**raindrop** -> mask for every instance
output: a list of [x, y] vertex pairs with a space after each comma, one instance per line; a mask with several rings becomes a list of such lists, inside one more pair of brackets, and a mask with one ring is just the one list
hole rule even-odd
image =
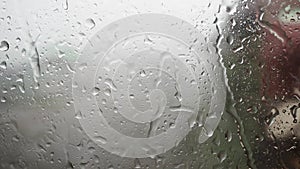
[[17, 142], [19, 142], [20, 138], [18, 136], [14, 136], [13, 138], [12, 136], [12, 141]]
[[91, 18], [87, 18], [89, 19], [86, 19], [85, 23], [86, 27], [90, 28], [88, 29], [93, 29], [95, 26], [96, 25], [94, 20]]
[[5, 87], [2, 91], [2, 93], [8, 93], [8, 91]]
[[221, 163], [226, 159], [227, 155], [228, 154], [224, 151], [221, 151], [218, 155], [218, 157]]
[[4, 103], [8, 100], [4, 97], [2, 97], [0, 100], [3, 104]]
[[130, 94], [129, 97], [130, 99], [134, 99], [135, 98], [134, 94]]
[[58, 57], [61, 58], [65, 56], [65, 53], [63, 51], [59, 50], [58, 51]]
[[3, 52], [8, 50], [9, 49], [9, 45], [7, 41], [1, 41], [0, 46], [0, 51], [4, 51]]
[[284, 9], [287, 14], [289, 14], [291, 10], [291, 5], [289, 5], [284, 8]]
[[135, 159], [134, 162], [134, 169], [138, 169], [142, 168], [141, 165], [140, 160], [139, 159]]
[[175, 123], [171, 122], [169, 125], [170, 128], [175, 128]]
[[15, 81], [21, 84], [18, 84], [18, 86], [19, 90], [23, 93], [25, 93], [25, 88], [24, 79], [23, 75], [18, 75], [18, 79]]
[[65, 0], [63, 3], [63, 8], [66, 10], [68, 10], [69, 7], [68, 0]]
[[21, 53], [22, 57], [25, 57], [26, 55], [26, 49], [22, 49]]
[[7, 63], [4, 61], [0, 63], [0, 68], [6, 70], [7, 68]]
[[[69, 63], [66, 63], [66, 66], [69, 71], [73, 73], [75, 73], [74, 69], [72, 67]], [[74, 87], [75, 87], [75, 86], [74, 85]]]
[[105, 100], [107, 99], [102, 99], [102, 104], [105, 105], [107, 101]]
[[232, 133], [229, 129], [225, 134], [225, 139], [228, 141], [226, 142], [231, 142], [232, 138]]
[[114, 113], [118, 113], [118, 108], [116, 107], [114, 107], [113, 110]]
[[232, 45], [234, 41], [234, 39], [233, 35], [228, 35], [226, 39], [227, 43], [230, 45]]
[[93, 96], [95, 96], [99, 95], [100, 91], [101, 90], [97, 87], [94, 87], [92, 93]]
[[104, 94], [108, 96], [112, 95], [111, 94], [111, 90], [108, 88], [104, 90]]
[[14, 85], [12, 85], [10, 89], [11, 91], [16, 89], [16, 86]]
[[21, 42], [21, 38], [19, 37], [17, 37], [16, 40], [16, 42]]
[[115, 90], [116, 92], [117, 88], [112, 79], [107, 78], [106, 80], [105, 78], [105, 84], [109, 86], [114, 92]]
[[100, 142], [102, 144], [106, 144], [107, 143], [107, 139], [105, 137], [99, 136], [95, 136], [94, 139], [95, 137], [95, 141]]
[[18, 87], [21, 93], [25, 93], [25, 89], [24, 85], [18, 85]]
[[87, 68], [87, 63], [83, 63], [79, 65], [79, 70], [82, 71]]
[[141, 78], [142, 77], [146, 77], [146, 74], [145, 70], [142, 70], [140, 73]]
[[290, 109], [290, 111], [294, 119], [294, 121], [292, 122], [297, 123], [297, 115], [299, 112], [299, 106], [297, 105], [293, 105]]
[[34, 42], [33, 40], [30, 44], [31, 45], [30, 48], [29, 56], [30, 58], [29, 57], [31, 67], [33, 72], [33, 77], [35, 84], [36, 82], [35, 87], [36, 89], [39, 88], [39, 84], [38, 80], [41, 75], [40, 57], [40, 56], [37, 46], [36, 42], [39, 37], [39, 34]]
[[76, 119], [82, 119], [82, 115], [81, 111], [78, 111], [76, 115], [75, 116]]
[[16, 81], [17, 82], [21, 82], [22, 84], [24, 80], [23, 79], [23, 75], [18, 75], [18, 77]]

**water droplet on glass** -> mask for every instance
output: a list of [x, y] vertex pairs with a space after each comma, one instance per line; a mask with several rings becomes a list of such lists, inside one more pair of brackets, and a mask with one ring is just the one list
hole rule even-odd
[[106, 80], [105, 78], [105, 84], [109, 86], [114, 92], [115, 90], [116, 92], [117, 88], [112, 79], [107, 78]]
[[95, 137], [95, 141], [100, 142], [102, 144], [106, 144], [107, 143], [107, 139], [101, 136], [95, 136], [94, 139]]
[[61, 58], [65, 56], [65, 53], [63, 51], [59, 50], [58, 51], [58, 57]]
[[111, 89], [108, 88], [104, 90], [104, 94], [107, 96], [110, 96], [111, 94]]
[[26, 55], [26, 49], [22, 49], [21, 53], [22, 57], [25, 57]]
[[289, 14], [291, 10], [291, 5], [289, 5], [284, 8], [284, 9], [287, 14]]
[[94, 87], [92, 93], [93, 96], [95, 96], [99, 95], [100, 91], [101, 90], [97, 87]]
[[14, 136], [13, 138], [12, 136], [12, 141], [17, 142], [19, 142], [20, 138], [18, 136]]
[[25, 93], [25, 89], [24, 84], [22, 85], [18, 85], [18, 87], [21, 93]]
[[76, 119], [82, 119], [82, 113], [79, 111], [78, 111], [75, 116]]
[[17, 37], [16, 40], [16, 42], [21, 42], [21, 38], [19, 37]]
[[0, 68], [6, 70], [7, 68], [7, 63], [4, 61], [0, 63]]
[[104, 106], [107, 102], [107, 100], [106, 99], [102, 99], [102, 103]]
[[0, 51], [4, 51], [3, 52], [8, 50], [9, 49], [9, 45], [7, 41], [1, 41], [0, 46]]
[[63, 3], [63, 8], [66, 10], [68, 10], [69, 6], [68, 0], [65, 0]]
[[88, 29], [93, 29], [95, 26], [96, 25], [94, 20], [91, 18], [87, 18], [89, 19], [86, 19], [85, 23], [86, 27], [90, 28]]
[[82, 71], [87, 68], [87, 63], [83, 63], [79, 65], [78, 69], [81, 71]]
[[3, 104], [4, 103], [8, 100], [4, 97], [2, 97], [0, 100]]
[[221, 163], [226, 159], [227, 155], [228, 154], [224, 151], [221, 151], [218, 155], [218, 157]]
[[140, 160], [139, 159], [135, 159], [134, 162], [134, 169], [138, 169], [142, 168], [141, 165]]
[[134, 94], [130, 94], [129, 97], [130, 99], [134, 99], [135, 98]]
[[231, 45], [233, 44], [234, 40], [234, 39], [233, 35], [228, 35], [226, 39], [227, 43]]
[[143, 69], [140, 73], [141, 78], [142, 77], [145, 77], [146, 75], [145, 69], [144, 71]]

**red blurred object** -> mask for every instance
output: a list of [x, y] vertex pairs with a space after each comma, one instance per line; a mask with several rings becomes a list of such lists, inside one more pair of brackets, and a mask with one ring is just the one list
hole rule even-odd
[[290, 97], [297, 92], [300, 85], [300, 2], [297, 0], [293, 0], [289, 1], [278, 1], [266, 2], [260, 1], [258, 6], [257, 19], [258, 23], [263, 27], [265, 34], [262, 43], [262, 50], [261, 55], [263, 59], [264, 66], [262, 74], [263, 78], [262, 95], [272, 100], [275, 98], [280, 98], [282, 99]]

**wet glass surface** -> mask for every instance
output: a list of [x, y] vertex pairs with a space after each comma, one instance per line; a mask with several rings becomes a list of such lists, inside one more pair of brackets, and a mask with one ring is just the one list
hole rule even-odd
[[300, 96], [300, 2], [296, 0], [256, 0], [252, 1], [220, 0], [189, 0], [185, 1], [173, 0], [162, 1], [128, 0], [92, 0], [88, 1], [74, 0], [25, 0], [1, 0], [0, 6], [0, 168], [7, 169], [89, 168], [128, 169], [134, 168], [163, 169], [226, 169], [230, 168], [247, 169], [296, 169], [300, 168], [299, 140], [300, 136], [299, 118]]

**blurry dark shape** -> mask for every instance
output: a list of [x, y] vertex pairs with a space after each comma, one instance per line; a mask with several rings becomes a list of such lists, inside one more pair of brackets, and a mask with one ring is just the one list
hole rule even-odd
[[300, 131], [298, 110], [299, 104], [300, 70], [300, 20], [299, 16], [300, 12], [300, 1], [296, 0], [283, 1], [279, 0], [268, 1], [262, 0], [256, 0], [256, 20], [262, 29], [261, 47], [260, 56], [262, 64], [262, 78], [261, 93], [263, 108], [261, 111], [266, 128], [266, 135], [268, 139], [260, 145], [260, 157], [267, 160], [264, 162], [258, 162], [258, 167], [280, 168], [291, 169], [296, 169], [300, 168], [299, 163], [300, 156], [299, 151], [299, 145]]
[[297, 93], [300, 83], [300, 17], [300, 2], [297, 0], [284, 1], [274, 0], [266, 4], [261, 0], [259, 0], [257, 8], [257, 20], [263, 29], [265, 34], [262, 40], [262, 50], [261, 55], [264, 60], [263, 85], [262, 94], [268, 99], [269, 97], [271, 103], [275, 99], [284, 99], [293, 97], [292, 95]]

